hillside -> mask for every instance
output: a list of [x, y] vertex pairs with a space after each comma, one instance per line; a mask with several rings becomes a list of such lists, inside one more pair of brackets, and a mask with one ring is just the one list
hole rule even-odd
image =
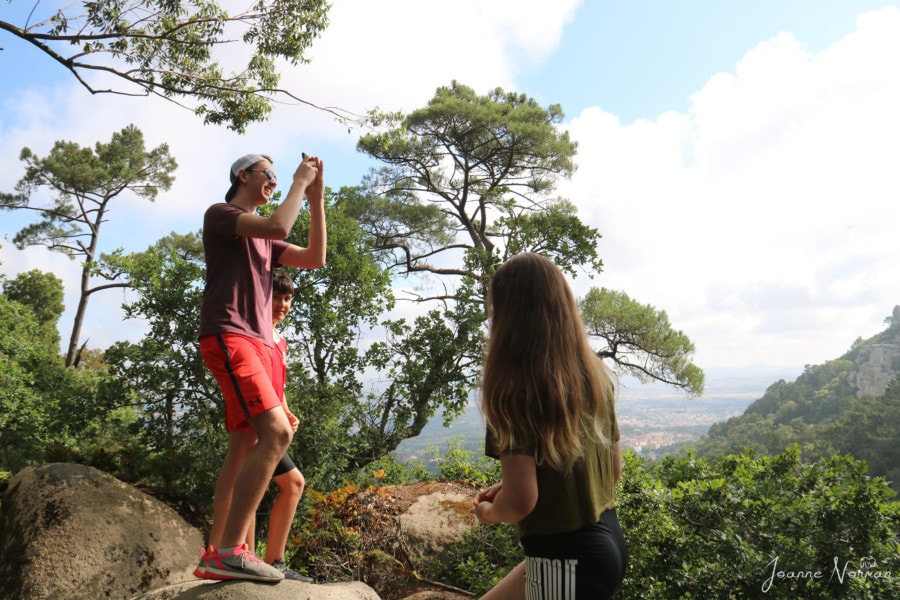
[[858, 339], [845, 355], [818, 365], [808, 365], [794, 382], [780, 380], [768, 387], [763, 396], [749, 405], [743, 414], [712, 425], [706, 435], [696, 444], [688, 447], [701, 457], [741, 452], [749, 448], [762, 455], [775, 455], [794, 443], [799, 444], [805, 461], [838, 454], [849, 454], [868, 463], [870, 475], [887, 477], [896, 490], [900, 481], [900, 387], [900, 310], [898, 306], [887, 329], [867, 340]]
[[[801, 371], [801, 367], [791, 368], [754, 367], [742, 369], [711, 369], [706, 372], [706, 388], [701, 398], [688, 398], [683, 391], [661, 384], [643, 384], [631, 378], [623, 378], [620, 382], [617, 400], [617, 415], [621, 431], [623, 447], [633, 451], [640, 456], [652, 459], [677, 451], [684, 444], [698, 441], [712, 424], [743, 413], [749, 404], [759, 397], [773, 379], [794, 376]], [[435, 453], [444, 454], [451, 443], [470, 451], [481, 451], [484, 438], [484, 423], [477, 405], [472, 400], [463, 413], [448, 427], [444, 427], [442, 415], [438, 414], [430, 420], [420, 435], [403, 441], [394, 454], [402, 461], [421, 459], [428, 462]]]
[[[707, 385], [702, 398], [687, 399], [682, 392], [663, 385], [642, 385], [635, 381], [622, 381], [616, 406], [624, 447], [653, 460], [683, 450], [710, 457], [751, 449], [760, 455], [776, 455], [795, 442], [802, 448], [804, 461], [839, 454], [850, 454], [867, 462], [870, 475], [885, 476], [892, 482], [900, 482], [900, 392], [900, 383], [893, 383], [900, 371], [900, 307], [896, 308], [891, 326], [869, 339], [858, 339], [846, 354], [820, 365], [807, 365], [795, 379], [788, 381], [801, 370], [758, 368], [737, 371], [711, 369], [706, 373]], [[435, 453], [443, 454], [451, 443], [470, 451], [480, 451], [485, 429], [477, 407], [472, 403], [447, 429], [440, 414], [431, 419], [421, 435], [404, 441], [394, 454], [402, 461], [421, 459], [428, 463]]]

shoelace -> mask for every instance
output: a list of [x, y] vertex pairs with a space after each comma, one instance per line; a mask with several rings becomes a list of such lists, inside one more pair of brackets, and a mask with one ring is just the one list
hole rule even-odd
[[248, 550], [243, 550], [240, 555], [241, 561], [241, 567], [244, 568], [245, 563], [249, 561], [255, 563], [262, 563], [262, 560], [253, 553]]

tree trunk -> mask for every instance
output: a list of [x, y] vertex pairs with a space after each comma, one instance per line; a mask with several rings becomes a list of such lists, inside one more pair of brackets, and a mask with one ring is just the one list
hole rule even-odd
[[89, 265], [85, 264], [82, 271], [81, 283], [79, 300], [74, 320], [65, 361], [66, 367], [74, 366], [77, 355], [77, 351], [80, 335], [88, 300], [89, 292], [88, 287], [91, 270]]

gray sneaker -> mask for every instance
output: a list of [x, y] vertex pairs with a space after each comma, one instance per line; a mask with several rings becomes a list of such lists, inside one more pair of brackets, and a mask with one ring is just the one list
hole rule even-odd
[[283, 560], [275, 560], [272, 565], [283, 574], [285, 579], [299, 581], [306, 583], [313, 583], [314, 579], [310, 577], [303, 575], [292, 569], [286, 566]]
[[207, 579], [224, 580], [243, 579], [260, 581], [277, 582], [285, 578], [281, 571], [272, 566], [267, 564], [249, 551], [245, 543], [225, 556], [217, 552], [206, 555], [206, 571], [201, 573], [195, 572], [198, 577]]

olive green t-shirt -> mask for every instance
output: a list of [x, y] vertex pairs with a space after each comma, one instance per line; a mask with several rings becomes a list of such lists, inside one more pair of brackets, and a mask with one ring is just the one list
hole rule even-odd
[[[597, 522], [602, 512], [615, 506], [614, 490], [615, 484], [613, 468], [613, 449], [590, 438], [585, 442], [585, 455], [576, 461], [569, 473], [559, 471], [539, 462], [536, 467], [538, 498], [533, 511], [518, 524], [520, 537], [536, 534], [548, 534], [569, 532]], [[499, 459], [495, 438], [488, 428], [486, 439], [486, 455]], [[620, 441], [620, 433], [611, 402], [611, 427], [607, 434], [613, 443]], [[533, 441], [514, 449], [514, 454], [536, 455], [536, 445]]]

